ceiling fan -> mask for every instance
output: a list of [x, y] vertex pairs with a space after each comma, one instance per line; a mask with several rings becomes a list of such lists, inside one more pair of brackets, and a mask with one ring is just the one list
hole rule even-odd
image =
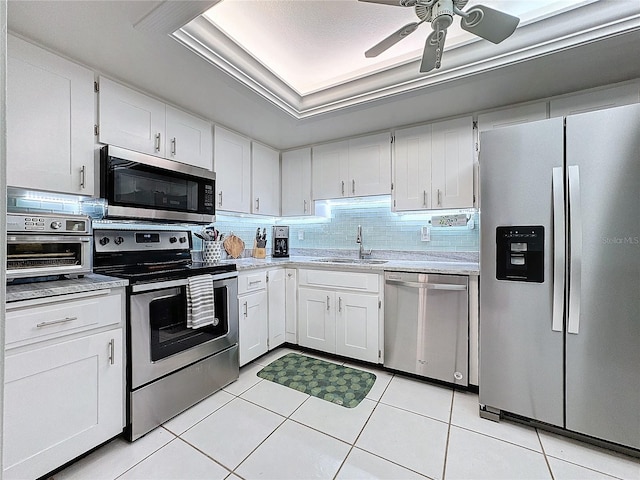
[[519, 22], [519, 18], [483, 5], [476, 5], [471, 7], [466, 11], [462, 11], [469, 0], [358, 0], [365, 2], [414, 8], [419, 21], [410, 23], [402, 27], [365, 52], [367, 58], [376, 57], [416, 30], [421, 23], [430, 22], [433, 30], [426, 40], [420, 68], [420, 72], [424, 73], [440, 67], [448, 27], [452, 24], [454, 15], [461, 16], [461, 28], [467, 31], [496, 44], [501, 42], [513, 34]]

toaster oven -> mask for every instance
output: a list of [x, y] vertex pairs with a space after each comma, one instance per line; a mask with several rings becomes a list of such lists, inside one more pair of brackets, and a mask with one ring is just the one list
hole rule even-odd
[[18, 279], [39, 279], [40, 277], [61, 276], [76, 278], [92, 271], [92, 244], [93, 240], [90, 217], [75, 215], [7, 213], [7, 252], [6, 277], [8, 282]]

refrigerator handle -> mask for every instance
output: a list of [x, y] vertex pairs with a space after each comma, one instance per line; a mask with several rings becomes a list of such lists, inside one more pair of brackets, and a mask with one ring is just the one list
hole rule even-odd
[[570, 334], [579, 334], [580, 308], [580, 303], [582, 246], [581, 200], [580, 195], [579, 166], [568, 166], [569, 217], [570, 259], [569, 276], [570, 280], [569, 285], [568, 326], [566, 331]]
[[565, 222], [564, 199], [564, 188], [563, 171], [562, 167], [555, 167], [552, 171], [553, 213], [553, 249], [554, 253], [553, 268], [553, 302], [552, 325], [552, 331], [563, 332], [563, 314], [564, 300], [565, 278]]

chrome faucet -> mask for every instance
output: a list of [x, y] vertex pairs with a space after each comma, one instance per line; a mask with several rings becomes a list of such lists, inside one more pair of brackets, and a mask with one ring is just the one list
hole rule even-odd
[[366, 254], [363, 248], [363, 242], [362, 229], [361, 225], [358, 225], [357, 230], [357, 234], [356, 241], [359, 245], [359, 259], [363, 259], [371, 255], [372, 251], [371, 249]]

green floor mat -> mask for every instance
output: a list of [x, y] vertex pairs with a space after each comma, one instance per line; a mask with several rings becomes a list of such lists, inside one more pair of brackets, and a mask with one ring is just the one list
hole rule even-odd
[[275, 360], [258, 372], [259, 377], [288, 387], [348, 408], [356, 407], [371, 389], [376, 379], [376, 375], [364, 371], [339, 365], [318, 359], [295, 353], [290, 353]]

